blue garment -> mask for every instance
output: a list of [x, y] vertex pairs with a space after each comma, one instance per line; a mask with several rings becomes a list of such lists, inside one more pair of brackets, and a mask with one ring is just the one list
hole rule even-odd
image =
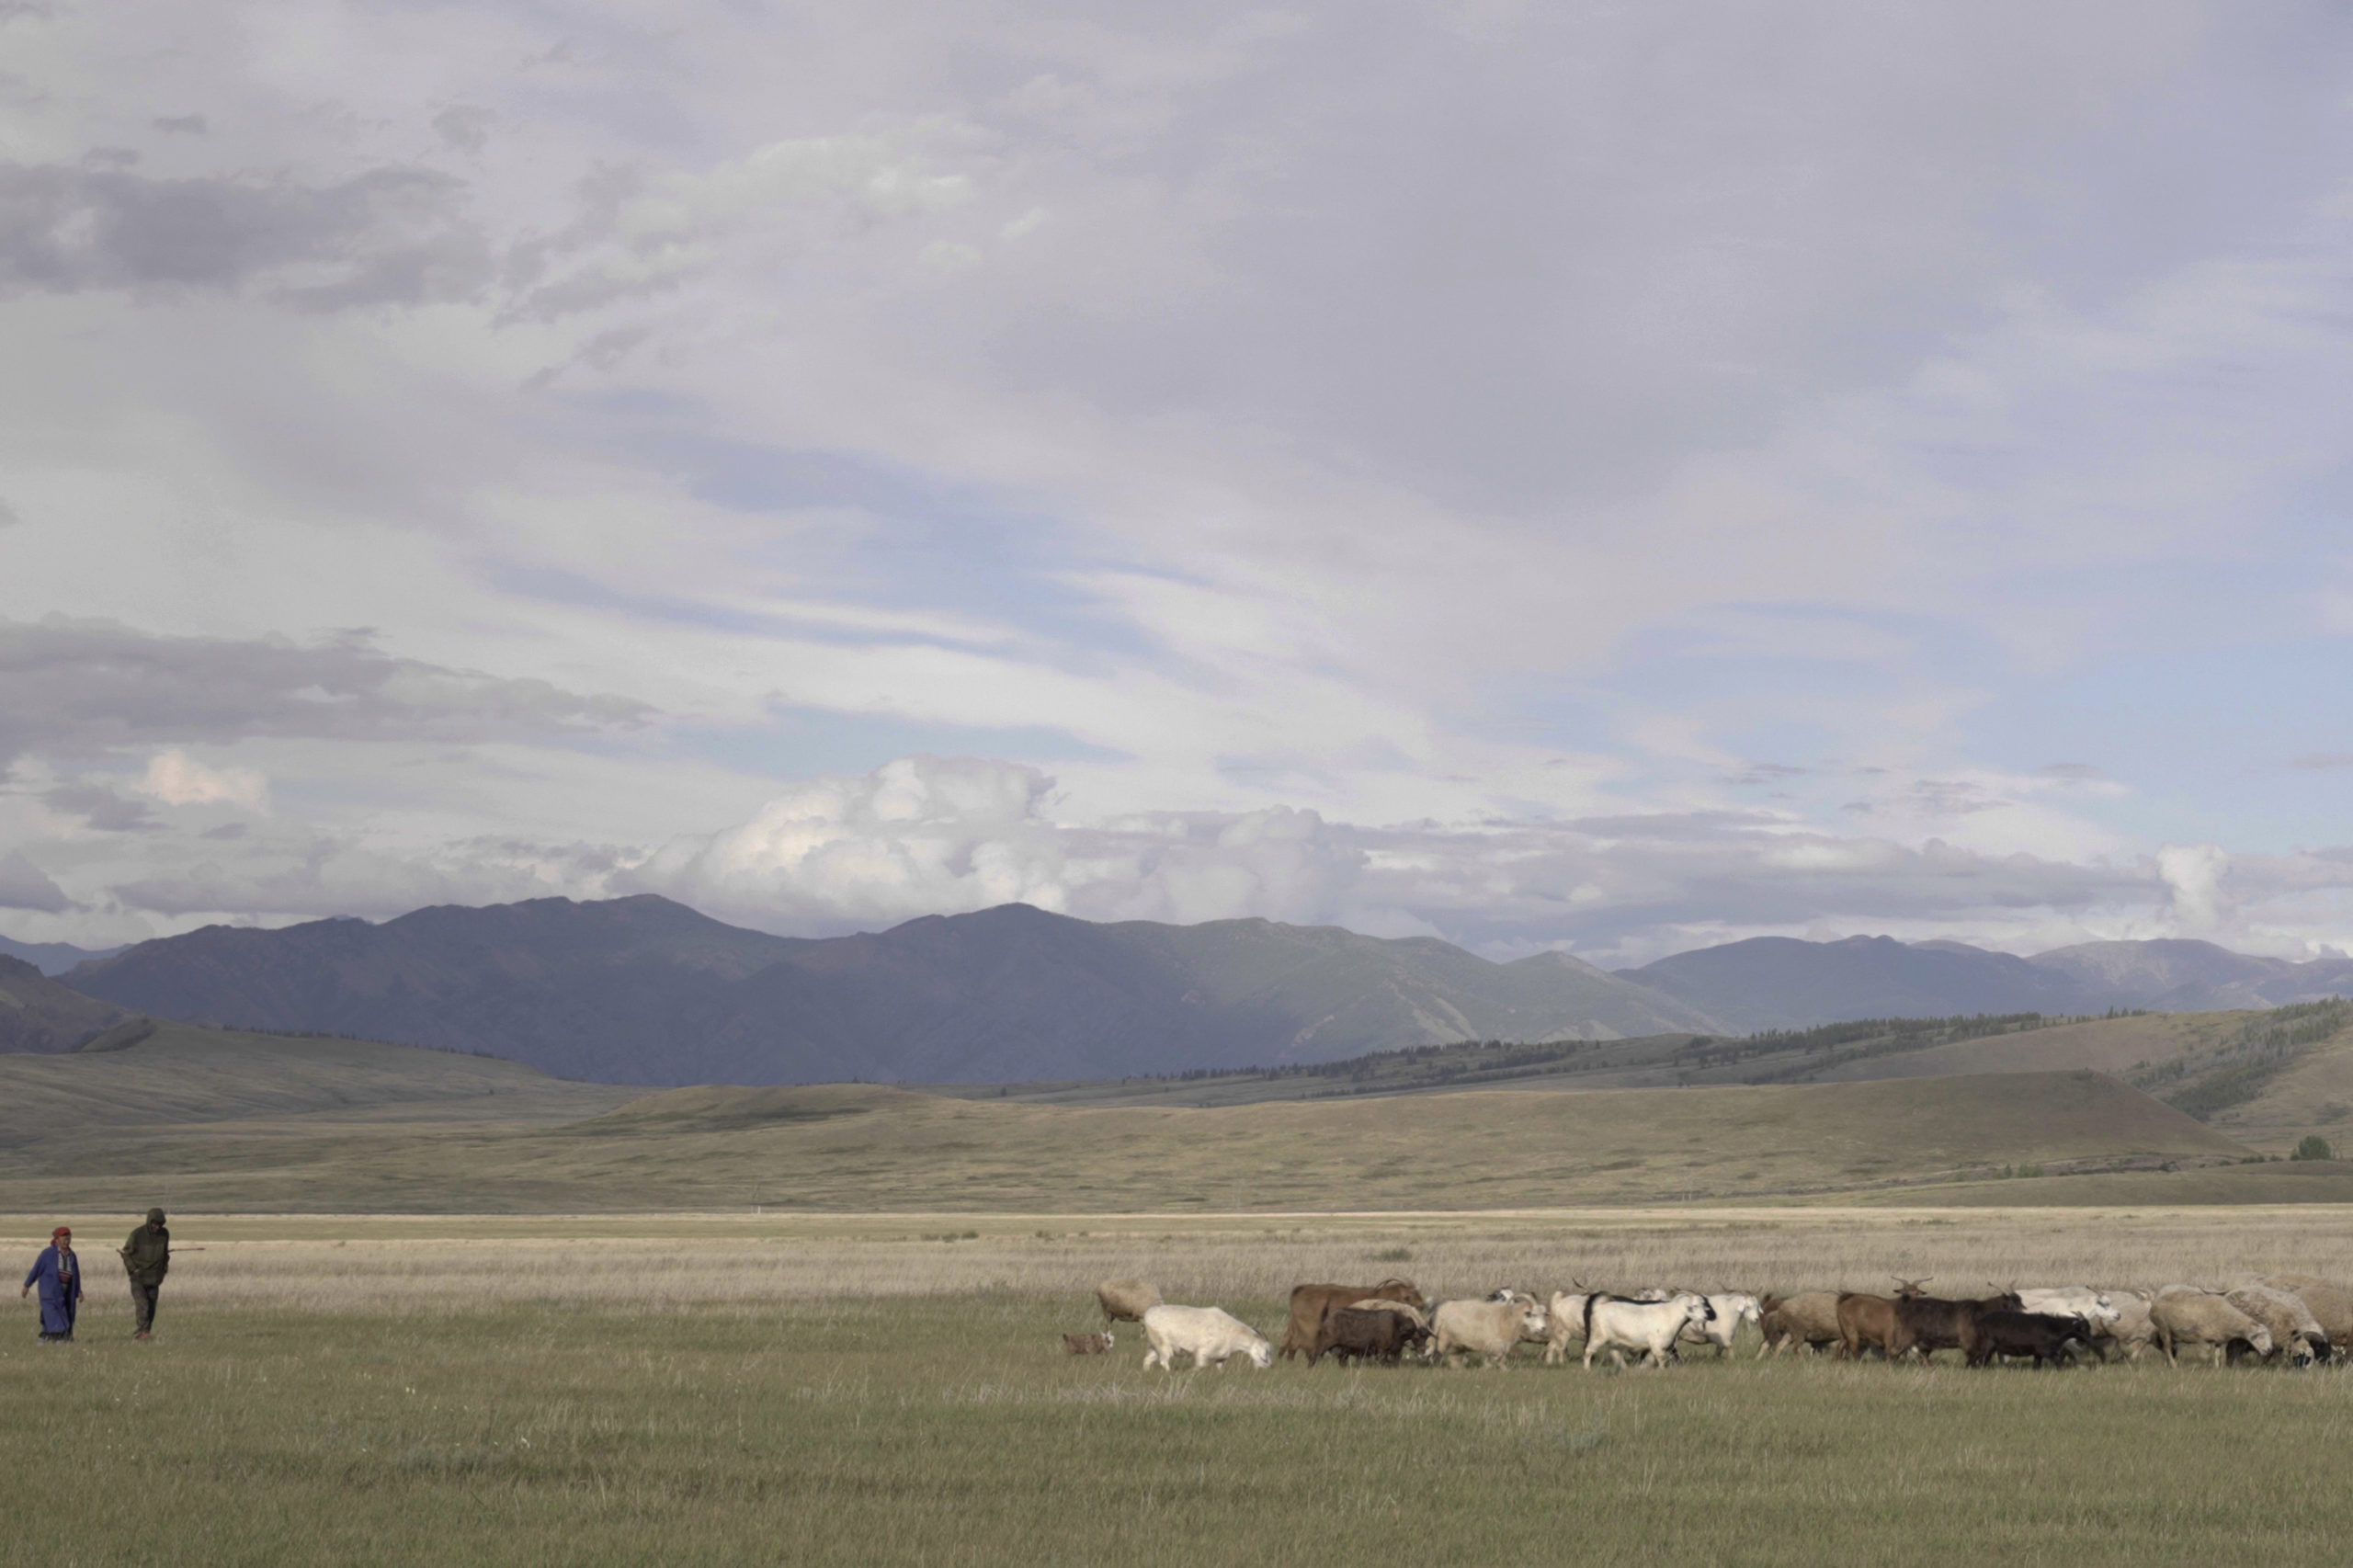
[[63, 1262], [58, 1248], [53, 1245], [42, 1251], [24, 1282], [25, 1286], [37, 1286], [44, 1335], [71, 1336], [82, 1290], [78, 1254], [73, 1255], [73, 1267], [69, 1274], [60, 1267]]

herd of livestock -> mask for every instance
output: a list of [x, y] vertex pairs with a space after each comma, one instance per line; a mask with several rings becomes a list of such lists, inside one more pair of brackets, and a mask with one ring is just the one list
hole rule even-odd
[[2103, 1290], [2079, 1286], [2006, 1290], [1978, 1297], [1927, 1295], [1927, 1279], [1899, 1279], [1893, 1294], [1824, 1290], [1784, 1295], [1656, 1290], [1615, 1293], [1580, 1289], [1553, 1293], [1548, 1301], [1515, 1289], [1431, 1304], [1411, 1280], [1392, 1278], [1373, 1285], [1302, 1284], [1293, 1289], [1280, 1348], [1250, 1325], [1218, 1307], [1167, 1304], [1151, 1283], [1135, 1279], [1106, 1280], [1096, 1289], [1106, 1329], [1063, 1336], [1070, 1354], [1105, 1353], [1115, 1346], [1114, 1324], [1137, 1323], [1147, 1344], [1143, 1367], [1173, 1369], [1177, 1355], [1190, 1356], [1196, 1368], [1242, 1357], [1264, 1369], [1279, 1355], [1398, 1365], [1408, 1356], [1451, 1364], [1465, 1355], [1500, 1367], [1520, 1344], [1541, 1345], [1545, 1363], [1559, 1363], [1580, 1340], [1586, 1369], [1603, 1353], [1620, 1368], [1629, 1353], [1656, 1368], [1680, 1358], [1681, 1347], [1709, 1346], [1728, 1356], [1745, 1324], [1759, 1329], [1758, 1358], [1790, 1350], [1893, 1360], [1958, 1350], [1971, 1368], [2016, 1358], [2052, 1368], [2078, 1358], [2136, 1359], [2153, 1345], [2177, 1362], [2183, 1348], [2204, 1348], [2217, 1363], [2254, 1360], [2302, 1368], [2329, 1361], [2335, 1346], [2353, 1340], [2353, 1290], [2309, 1277], [2283, 1274], [2221, 1289], [2178, 1283], [2151, 1291]]

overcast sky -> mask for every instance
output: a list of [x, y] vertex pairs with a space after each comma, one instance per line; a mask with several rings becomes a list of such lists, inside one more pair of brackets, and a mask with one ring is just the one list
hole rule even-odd
[[1499, 958], [1555, 946], [1613, 965], [1746, 935], [1952, 937], [2027, 952], [2089, 937], [2194, 936], [2293, 957], [2353, 944], [2353, 17], [2339, 4], [1790, 4], [831, 5], [0, 0], [0, 934], [100, 946], [204, 924], [395, 915], [423, 903], [657, 891], [768, 930], [824, 934], [1017, 899], [1096, 918], [1267, 916], [1447, 937]]

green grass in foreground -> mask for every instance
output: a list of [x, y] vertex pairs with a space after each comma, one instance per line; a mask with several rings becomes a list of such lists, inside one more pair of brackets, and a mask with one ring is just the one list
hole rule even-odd
[[2176, 1563], [2334, 1562], [2353, 1525], [2353, 1494], [2333, 1480], [2353, 1387], [2341, 1376], [2147, 1365], [2049, 1373], [1696, 1360], [1668, 1372], [1271, 1369], [1143, 1374], [1131, 1327], [1111, 1358], [1066, 1359], [1051, 1337], [1076, 1322], [1069, 1305], [987, 1294], [957, 1300], [819, 1302], [771, 1312], [527, 1310], [388, 1317], [165, 1312], [161, 1338], [135, 1346], [110, 1332], [67, 1348], [0, 1341], [0, 1559], [45, 1564], [745, 1562], [987, 1564], [1673, 1563]]

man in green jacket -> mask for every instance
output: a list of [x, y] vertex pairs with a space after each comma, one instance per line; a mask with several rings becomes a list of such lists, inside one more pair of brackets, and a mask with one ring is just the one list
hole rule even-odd
[[130, 1278], [136, 1319], [135, 1340], [149, 1339], [161, 1288], [169, 1267], [169, 1234], [162, 1208], [150, 1209], [144, 1223], [133, 1231], [121, 1253]]

